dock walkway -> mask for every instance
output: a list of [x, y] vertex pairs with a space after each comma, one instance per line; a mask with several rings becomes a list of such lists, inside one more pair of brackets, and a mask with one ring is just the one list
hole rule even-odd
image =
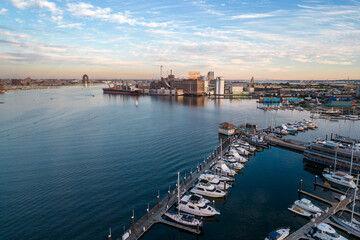
[[[133, 225], [130, 230], [127, 230], [130, 234], [127, 240], [134, 240], [138, 239], [144, 235], [154, 224], [161, 223], [192, 233], [196, 234], [200, 234], [200, 230], [195, 228], [190, 227], [183, 225], [170, 221], [164, 219], [163, 216], [177, 201], [177, 191], [173, 190], [168, 196], [163, 199], [156, 205], [145, 215], [135, 222], [132, 216]], [[201, 174], [210, 169], [212, 163], [216, 160], [221, 156], [228, 150], [230, 143], [230, 139], [223, 144], [224, 149], [220, 152], [220, 146], [217, 150], [215, 150], [213, 155], [208, 161], [206, 160], [198, 167], [196, 171], [190, 174], [190, 176], [185, 179], [180, 184], [180, 196], [182, 197], [188, 190], [194, 186]], [[117, 239], [121, 240], [121, 237]]]
[[311, 221], [290, 235], [286, 238], [284, 239], [289, 240], [295, 240], [307, 238], [306, 234], [310, 233], [311, 228], [327, 220], [338, 211], [343, 209], [350, 203], [349, 199], [346, 198], [339, 203], [334, 202], [330, 202], [324, 199], [322, 199], [316, 196], [306, 192], [299, 190], [299, 193], [313, 197], [315, 196], [317, 200], [319, 200], [327, 203], [331, 205], [331, 207], [328, 211], [324, 213], [319, 217], [314, 220], [316, 221]]
[[282, 147], [288, 149], [297, 151], [303, 153], [305, 150], [306, 149], [305, 144], [306, 143], [290, 139], [282, 139], [269, 136], [265, 136], [265, 140], [267, 140], [268, 141], [270, 145], [275, 146]]

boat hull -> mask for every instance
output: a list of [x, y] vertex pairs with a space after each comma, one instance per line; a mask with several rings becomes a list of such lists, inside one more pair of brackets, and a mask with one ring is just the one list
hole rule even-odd
[[131, 95], [140, 95], [140, 91], [136, 90], [117, 89], [105, 88], [103, 88], [103, 93], [110, 94], [114, 94]]

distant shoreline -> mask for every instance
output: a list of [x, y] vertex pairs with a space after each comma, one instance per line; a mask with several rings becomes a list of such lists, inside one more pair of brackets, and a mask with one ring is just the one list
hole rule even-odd
[[[82, 84], [71, 84], [67, 85], [46, 85], [42, 86], [34, 85], [23, 85], [25, 86], [19, 85], [5, 85], [4, 88], [4, 93], [9, 92], [13, 92], [31, 90], [35, 90], [50, 89], [54, 89], [62, 87], [74, 87], [85, 86]], [[92, 83], [88, 85], [88, 87], [90, 86], [103, 84], [105, 83]]]

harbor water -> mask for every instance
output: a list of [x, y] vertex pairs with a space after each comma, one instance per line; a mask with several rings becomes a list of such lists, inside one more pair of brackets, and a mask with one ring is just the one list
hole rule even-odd
[[[159, 190], [161, 198], [166, 197], [169, 187], [174, 190], [179, 170], [183, 178], [219, 145], [218, 124], [226, 121], [235, 124], [254, 123], [262, 127], [301, 120], [310, 116], [309, 111], [276, 111], [266, 112], [257, 108], [256, 100], [234, 99], [218, 99], [179, 97], [106, 95], [102, 93], [101, 86], [86, 87], [64, 87], [53, 89], [21, 91], [0, 95], [0, 154], [0, 239], [106, 239], [110, 226], [114, 238], [121, 236], [124, 227], [129, 228], [133, 209], [136, 220], [146, 213], [147, 203], [154, 207]], [[142, 239], [264, 239], [267, 233], [277, 228], [290, 226], [293, 232], [309, 221], [286, 210], [298, 197], [299, 180], [304, 179], [303, 189], [329, 199], [334, 197], [333, 193], [313, 187], [314, 176], [322, 172], [305, 165], [301, 154], [273, 147], [251, 157], [224, 200], [215, 202], [215, 206], [221, 211], [221, 215], [205, 220], [203, 235], [198, 237], [163, 225], [155, 225]], [[307, 142], [317, 137], [325, 138], [326, 134], [334, 133], [360, 138], [360, 123], [347, 120], [331, 121], [321, 119], [314, 119], [320, 128], [297, 134], [291, 138]], [[324, 203], [312, 201], [325, 208]]]

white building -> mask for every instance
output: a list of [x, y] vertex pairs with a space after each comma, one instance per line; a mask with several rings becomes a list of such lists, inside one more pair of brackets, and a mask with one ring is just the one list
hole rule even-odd
[[215, 89], [215, 95], [223, 95], [224, 93], [224, 78], [222, 77], [218, 77], [216, 78]]
[[230, 86], [230, 93], [234, 94], [235, 93], [240, 93], [244, 91], [244, 90], [243, 86]]

